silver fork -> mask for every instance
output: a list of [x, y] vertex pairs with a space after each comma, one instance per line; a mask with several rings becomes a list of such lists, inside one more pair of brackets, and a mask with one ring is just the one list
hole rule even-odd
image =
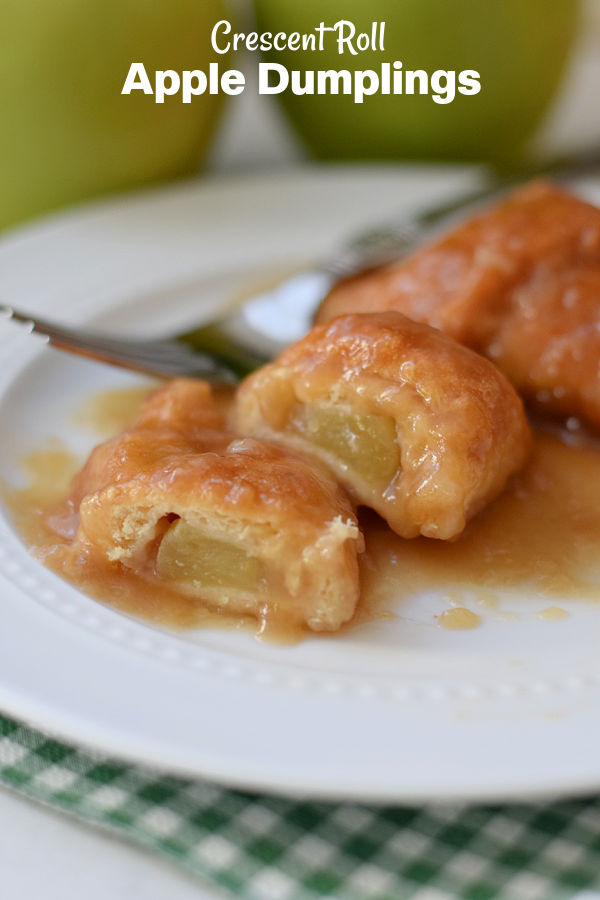
[[516, 176], [495, 180], [485, 187], [448, 203], [358, 234], [332, 256], [310, 269], [291, 276], [271, 290], [248, 299], [241, 307], [216, 320], [186, 333], [161, 340], [140, 340], [124, 339], [79, 328], [71, 328], [30, 315], [9, 306], [0, 306], [0, 313], [6, 317], [26, 324], [30, 331], [43, 335], [54, 347], [118, 366], [160, 376], [183, 376], [203, 378], [211, 381], [233, 383], [278, 354], [285, 346], [303, 336], [310, 328], [313, 315], [320, 302], [337, 281], [404, 257], [419, 243], [459, 214], [471, 209], [531, 176], [550, 172], [565, 177], [597, 169], [600, 155], [596, 150]]

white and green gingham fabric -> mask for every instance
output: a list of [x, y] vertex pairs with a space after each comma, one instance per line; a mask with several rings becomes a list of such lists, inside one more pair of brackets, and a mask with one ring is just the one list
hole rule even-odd
[[245, 900], [464, 900], [589, 900], [600, 897], [600, 799], [593, 798], [547, 805], [493, 806], [377, 807], [297, 801], [228, 790], [206, 782], [161, 775], [146, 769], [77, 750], [0, 715], [0, 782], [10, 789], [162, 854], [204, 881]]

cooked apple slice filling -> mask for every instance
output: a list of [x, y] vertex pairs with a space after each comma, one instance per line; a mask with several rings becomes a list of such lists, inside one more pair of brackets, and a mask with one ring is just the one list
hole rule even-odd
[[394, 419], [390, 416], [358, 415], [343, 407], [308, 404], [297, 406], [290, 422], [291, 428], [297, 433], [335, 457], [360, 477], [369, 483], [386, 484], [392, 480], [400, 465], [400, 455]]
[[260, 561], [232, 543], [206, 536], [202, 531], [179, 518], [171, 525], [160, 544], [157, 557], [156, 568], [158, 576], [166, 580], [190, 584], [195, 583], [203, 587], [217, 587], [236, 590], [256, 590], [260, 583], [262, 567]]

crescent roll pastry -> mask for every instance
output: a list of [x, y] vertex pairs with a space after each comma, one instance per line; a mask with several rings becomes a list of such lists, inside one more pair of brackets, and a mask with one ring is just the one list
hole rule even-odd
[[241, 431], [265, 438], [276, 438], [287, 445], [312, 452], [328, 464], [358, 503], [374, 508], [403, 537], [425, 536], [446, 539], [459, 535], [469, 518], [500, 492], [508, 477], [523, 464], [531, 441], [520, 399], [505, 378], [491, 363], [432, 328], [412, 322], [397, 312], [344, 316], [313, 329], [305, 338], [285, 350], [277, 360], [248, 377], [239, 389], [235, 408], [236, 424]]
[[133, 427], [159, 429], [163, 427], [189, 435], [193, 434], [196, 430], [210, 429], [215, 430], [224, 430], [226, 426], [226, 418], [221, 408], [215, 401], [210, 385], [205, 382], [183, 378], [178, 378], [169, 382], [167, 386], [150, 394], [145, 401], [135, 420]]
[[565, 416], [576, 416], [600, 426], [600, 263], [595, 266], [563, 267], [558, 271], [540, 268], [533, 277], [515, 292], [515, 304], [485, 348], [485, 352], [538, 408]]
[[150, 398], [131, 430], [96, 448], [73, 485], [72, 503], [79, 512], [79, 527], [74, 541], [78, 552], [94, 554], [108, 564], [119, 564], [222, 611], [253, 615], [262, 621], [278, 619], [296, 625], [303, 623], [313, 630], [335, 630], [352, 616], [358, 597], [357, 553], [363, 545], [350, 501], [323, 465], [281, 446], [215, 429], [223, 423], [206, 384], [177, 380]]
[[600, 426], [600, 380], [597, 363], [600, 296], [597, 285], [600, 268], [600, 210], [547, 182], [534, 182], [510, 195], [504, 202], [462, 224], [436, 242], [417, 251], [405, 260], [338, 284], [325, 300], [316, 318], [321, 323], [341, 314], [394, 310], [438, 328], [495, 361], [525, 397], [542, 403], [549, 411], [570, 415], [581, 415]]
[[600, 211], [548, 182], [536, 181], [514, 192], [503, 202], [461, 224], [436, 242], [416, 251], [405, 260], [340, 283], [324, 301], [317, 315], [317, 322], [323, 322], [342, 314], [394, 310], [443, 330], [461, 342], [476, 348], [489, 339], [512, 305], [511, 290], [529, 277], [534, 268], [551, 260], [555, 268], [559, 265], [600, 261]]

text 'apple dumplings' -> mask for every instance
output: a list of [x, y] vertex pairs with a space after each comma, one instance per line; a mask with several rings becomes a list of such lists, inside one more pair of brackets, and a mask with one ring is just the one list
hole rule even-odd
[[353, 616], [359, 590], [357, 555], [363, 544], [350, 501], [325, 466], [283, 446], [214, 429], [222, 420], [205, 383], [177, 380], [151, 397], [131, 430], [96, 448], [75, 481], [70, 503], [79, 513], [79, 526], [73, 546], [77, 554], [92, 554], [111, 565], [123, 566], [223, 612], [254, 616], [264, 624], [305, 625], [314, 630], [334, 630]]
[[397, 312], [344, 316], [313, 329], [305, 338], [288, 348], [275, 361], [248, 377], [238, 391], [235, 413], [237, 429], [257, 436], [275, 438], [290, 446], [310, 451], [326, 462], [358, 503], [375, 509], [402, 537], [426, 536], [448, 540], [460, 534], [469, 518], [500, 492], [509, 476], [520, 468], [529, 452], [531, 437], [520, 399], [503, 375], [490, 362], [432, 328], [411, 321]]

